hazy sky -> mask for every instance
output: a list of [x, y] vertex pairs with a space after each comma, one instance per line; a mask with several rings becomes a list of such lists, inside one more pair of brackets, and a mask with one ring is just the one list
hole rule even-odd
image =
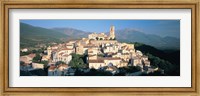
[[180, 20], [20, 20], [20, 22], [21, 22], [35, 26], [47, 28], [63, 27], [68, 28], [73, 28], [89, 32], [108, 32], [111, 25], [113, 25], [115, 26], [115, 30], [118, 30], [128, 28], [132, 28], [136, 30], [140, 31], [147, 34], [155, 34], [163, 37], [168, 36], [170, 36], [180, 38]]

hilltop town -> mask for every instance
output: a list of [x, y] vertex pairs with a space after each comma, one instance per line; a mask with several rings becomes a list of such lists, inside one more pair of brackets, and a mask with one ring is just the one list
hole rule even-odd
[[[136, 50], [133, 44], [124, 43], [118, 42], [116, 37], [115, 36], [115, 27], [111, 26], [109, 31], [109, 35], [108, 35], [104, 33], [93, 33], [88, 35], [88, 38], [83, 38], [79, 40], [72, 40], [65, 43], [59, 44], [55, 44], [52, 46], [48, 46], [46, 50], [42, 53], [46, 53], [44, 54], [39, 54], [40, 57], [38, 62], [34, 62], [33, 58], [37, 58], [36, 54], [31, 54], [20, 56], [20, 70], [25, 72], [34, 70], [39, 69], [46, 70], [48, 76], [73, 76], [79, 72], [79, 76], [81, 74], [86, 75], [92, 72], [108, 72], [112, 75], [115, 75], [120, 73], [123, 72], [122, 68], [126, 68], [131, 67], [133, 71], [132, 71], [123, 75], [130, 76], [135, 76], [140, 75], [145, 72], [146, 74], [151, 73], [158, 70], [158, 68], [153, 68], [148, 58], [148, 56], [144, 55], [140, 50]], [[81, 62], [84, 62], [85, 66], [81, 67], [75, 67], [82, 64], [83, 66], [83, 64], [79, 62], [78, 56], [84, 61]], [[25, 48], [25, 49], [20, 50], [23, 52], [27, 52], [29, 50]], [[38, 63], [41, 62], [42, 61], [46, 63], [46, 65]], [[37, 75], [35, 74], [28, 74], [31, 75]]]

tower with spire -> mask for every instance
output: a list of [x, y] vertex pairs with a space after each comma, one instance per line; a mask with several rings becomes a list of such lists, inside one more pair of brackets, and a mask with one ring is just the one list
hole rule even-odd
[[110, 39], [115, 39], [115, 28], [116, 27], [112, 26], [110, 28]]

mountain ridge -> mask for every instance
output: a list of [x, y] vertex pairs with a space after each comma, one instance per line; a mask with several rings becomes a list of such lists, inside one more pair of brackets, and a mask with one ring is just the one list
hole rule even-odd
[[177, 38], [168, 36], [164, 37], [159, 36], [154, 34], [146, 34], [142, 32], [135, 30], [128, 30], [124, 29], [126, 30], [116, 30], [116, 37], [119, 41], [124, 42], [139, 42], [144, 43], [144, 44], [153, 46], [160, 49], [180, 49], [180, 40]]
[[68, 28], [59, 27], [55, 28], [51, 28], [51, 29], [62, 33], [67, 35], [71, 35], [70, 36], [75, 38], [76, 39], [84, 38], [88, 36], [91, 32], [87, 32], [80, 30], [72, 28]]
[[71, 37], [69, 36], [55, 31], [40, 27], [33, 26], [28, 24], [22, 23], [20, 23], [20, 47], [31, 47], [35, 45], [46, 43], [55, 42], [62, 42], [67, 40], [67, 38]]
[[[46, 38], [44, 40], [48, 40], [47, 38], [51, 39], [54, 39], [49, 41], [60, 41], [58, 42], [75, 39], [87, 38], [89, 34], [93, 33], [80, 30], [73, 28], [68, 28], [60, 27], [48, 29], [46, 28], [38, 27], [23, 23], [20, 23], [20, 35], [22, 38], [21, 40], [25, 38], [23, 37], [35, 37], [36, 40], [32, 40], [35, 38], [27, 39], [29, 38], [26, 38], [26, 40], [33, 41], [42, 41], [43, 39], [41, 38]], [[116, 39], [121, 42], [138, 42], [155, 47], [159, 49], [180, 49], [180, 39], [178, 38], [168, 36], [164, 37], [159, 36], [155, 34], [146, 34], [142, 32], [139, 30], [132, 28], [127, 28], [118, 30], [115, 31], [116, 37]], [[106, 34], [109, 34], [107, 31]], [[37, 33], [39, 34], [34, 34]], [[44, 31], [41, 31], [42, 30]], [[62, 40], [63, 39], [65, 40]]]

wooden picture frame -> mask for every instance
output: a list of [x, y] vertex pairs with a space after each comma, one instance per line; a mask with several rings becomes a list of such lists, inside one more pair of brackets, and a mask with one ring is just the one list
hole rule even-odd
[[[150, 2], [150, 1], [141, 2], [129, 0], [125, 1], [117, 0], [118, 1], [113, 0], [92, 1], [72, 1], [74, 0], [66, 1], [55, 1], [57, 2], [51, 1], [33, 1], [35, 0], [29, 1], [12, 1], [2, 0], [4, 1], [0, 1], [1, 3], [1, 34], [0, 32], [1, 40], [0, 38], [1, 44], [1, 53], [0, 57], [1, 63], [0, 69], [1, 67], [1, 77], [0, 77], [2, 80], [1, 85], [2, 83], [1, 91], [2, 89], [2, 94], [6, 96], [9, 95], [20, 95], [24, 94], [31, 95], [53, 95], [51, 94], [58, 95], [107, 95], [111, 96], [118, 95], [159, 95], [157, 96], [164, 95], [188, 95], [195, 96], [200, 95], [199, 92], [199, 79], [199, 69], [200, 71], [199, 62], [199, 40], [200, 35], [199, 30], [199, 4], [200, 2], [195, 0], [193, 1], [169, 1], [171, 2], [165, 1], [161, 2], [157, 1]], [[107, 9], [118, 8], [129, 9], [134, 8], [139, 9], [143, 9], [147, 8], [152, 9], [183, 9], [187, 8], [192, 10], [192, 87], [190, 88], [13, 88], [9, 87], [9, 78], [8, 74], [9, 66], [9, 25], [8, 23], [9, 19], [9, 9], [15, 9], [13, 8], [22, 9], [26, 8], [35, 9], [52, 9], [57, 8], [55, 9], [64, 8], [92, 8], [99, 9], [103, 8]]]

